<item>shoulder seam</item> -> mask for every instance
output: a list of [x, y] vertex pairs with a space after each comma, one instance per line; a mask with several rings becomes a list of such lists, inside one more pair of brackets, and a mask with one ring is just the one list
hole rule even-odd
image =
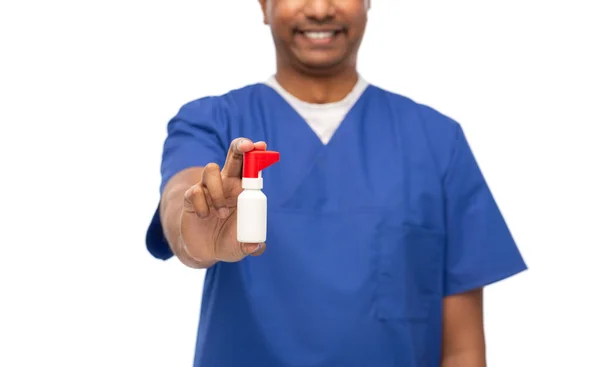
[[443, 172], [442, 178], [442, 182], [446, 182], [451, 173], [451, 169], [453, 165], [456, 160], [457, 151], [458, 147], [458, 141], [461, 130], [462, 129], [459, 123], [454, 121], [454, 134], [452, 147], [450, 151], [450, 156], [448, 160], [448, 163]]

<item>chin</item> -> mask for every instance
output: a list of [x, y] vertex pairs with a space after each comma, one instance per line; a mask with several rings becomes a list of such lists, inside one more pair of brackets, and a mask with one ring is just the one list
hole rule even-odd
[[296, 59], [301, 66], [308, 71], [312, 70], [315, 72], [328, 73], [326, 72], [334, 71], [342, 67], [346, 58], [342, 55], [337, 56], [327, 55], [318, 56], [316, 55], [307, 55], [303, 57], [301, 55]]

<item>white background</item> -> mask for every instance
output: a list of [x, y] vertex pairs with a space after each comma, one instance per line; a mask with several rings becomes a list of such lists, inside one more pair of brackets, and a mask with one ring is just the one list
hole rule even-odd
[[[186, 269], [175, 261], [164, 262], [151, 258], [144, 248], [145, 230], [158, 201], [159, 165], [166, 124], [184, 102], [209, 94], [216, 94], [267, 78], [274, 70], [274, 56], [269, 29], [263, 25], [257, 0], [217, 1], [62, 1], [2, 1], [0, 8], [0, 183], [0, 366], [192, 366], [203, 273]], [[374, 0], [360, 59], [360, 71], [368, 81], [430, 105], [460, 121], [531, 270], [493, 286], [486, 293], [486, 323], [490, 367], [600, 366], [597, 353], [600, 303], [598, 299], [599, 193], [600, 150], [598, 128], [600, 121], [600, 23], [594, 1], [418, 1]]]

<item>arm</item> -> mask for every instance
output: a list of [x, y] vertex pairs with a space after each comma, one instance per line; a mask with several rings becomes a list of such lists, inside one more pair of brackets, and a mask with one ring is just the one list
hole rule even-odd
[[192, 258], [185, 250], [181, 241], [180, 230], [181, 216], [183, 212], [184, 202], [184, 195], [189, 188], [201, 181], [203, 172], [203, 167], [193, 167], [184, 170], [174, 175], [165, 186], [160, 204], [160, 213], [161, 223], [165, 237], [173, 254], [184, 264], [190, 268], [201, 269], [205, 269], [210, 267], [216, 263], [216, 261], [198, 261]]
[[456, 136], [452, 153], [444, 179], [446, 225], [447, 231], [443, 314], [442, 367], [486, 367], [483, 323], [483, 288], [521, 272], [527, 268], [509, 229], [471, 150], [462, 129], [457, 125]]
[[161, 176], [160, 189], [160, 200], [156, 208], [146, 232], [146, 246], [151, 255], [158, 259], [167, 260], [174, 256], [188, 266], [195, 268], [204, 268], [211, 264], [203, 264], [195, 261], [183, 251], [183, 247], [179, 237], [179, 225], [183, 211], [185, 193], [191, 187], [200, 181], [203, 174], [203, 167], [212, 162], [223, 165], [227, 152], [223, 127], [228, 116], [227, 109], [222, 106], [218, 98], [208, 97], [185, 104], [169, 122], [167, 126], [167, 135], [163, 148], [160, 170]]
[[483, 322], [483, 290], [480, 288], [475, 290], [446, 297], [443, 306], [443, 329], [442, 352], [442, 367], [486, 367], [485, 348], [485, 342]]

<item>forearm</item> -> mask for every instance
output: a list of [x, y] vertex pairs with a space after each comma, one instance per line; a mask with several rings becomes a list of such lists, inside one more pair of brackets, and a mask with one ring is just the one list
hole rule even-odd
[[184, 205], [184, 197], [185, 193], [191, 186], [195, 184], [195, 178], [199, 174], [192, 172], [182, 172], [180, 177], [175, 178], [172, 182], [167, 185], [162, 196], [160, 206], [160, 216], [164, 234], [171, 250], [176, 257], [185, 265], [191, 268], [200, 269], [205, 269], [210, 267], [216, 263], [216, 261], [199, 261], [192, 258], [185, 250], [180, 234], [180, 226]]
[[476, 289], [471, 291], [446, 297], [444, 300], [444, 307], [443, 311], [444, 319], [442, 351], [442, 367], [486, 367], [486, 349], [485, 336], [483, 324], [483, 289]]
[[443, 356], [441, 367], [486, 367], [485, 351], [481, 349], [476, 349]]

